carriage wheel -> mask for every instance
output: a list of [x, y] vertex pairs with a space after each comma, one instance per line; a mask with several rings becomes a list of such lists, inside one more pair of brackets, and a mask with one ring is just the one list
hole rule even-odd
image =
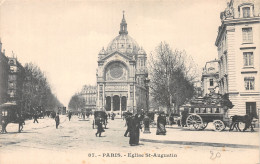
[[214, 120], [213, 125], [214, 123], [215, 129], [214, 130], [219, 132], [225, 129], [225, 125], [223, 121], [219, 120]]
[[240, 132], [243, 131], [244, 127], [245, 129], [246, 124], [242, 122], [238, 122], [238, 126], [237, 126]]
[[189, 115], [186, 120], [186, 124], [189, 129], [193, 129], [197, 130], [201, 129], [202, 125], [203, 127], [203, 122], [201, 117], [198, 115]]

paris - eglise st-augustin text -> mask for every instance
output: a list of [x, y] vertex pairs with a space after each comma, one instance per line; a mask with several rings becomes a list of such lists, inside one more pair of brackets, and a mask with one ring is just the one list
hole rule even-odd
[[135, 158], [144, 157], [152, 157], [159, 158], [157, 157], [161, 158], [176, 157], [177, 157], [177, 154], [169, 153], [161, 154], [163, 153], [128, 153], [128, 156], [127, 157]]

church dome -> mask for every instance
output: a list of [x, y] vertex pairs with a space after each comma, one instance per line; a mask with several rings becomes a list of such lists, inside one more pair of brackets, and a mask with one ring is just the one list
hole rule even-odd
[[123, 16], [122, 20], [120, 24], [120, 28], [119, 35], [112, 40], [108, 45], [106, 52], [109, 53], [111, 53], [115, 51], [118, 51], [125, 54], [129, 54], [132, 55], [137, 54], [140, 49], [139, 45], [138, 44], [133, 38], [128, 35], [126, 19], [125, 21], [124, 13]]
[[131, 37], [127, 34], [120, 34], [110, 42], [107, 48], [107, 52], [110, 53], [115, 52], [113, 51], [118, 51], [122, 53], [131, 54], [137, 54], [140, 48], [137, 42]]

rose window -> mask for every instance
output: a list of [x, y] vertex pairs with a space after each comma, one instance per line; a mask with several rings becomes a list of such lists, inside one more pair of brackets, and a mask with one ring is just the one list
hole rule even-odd
[[123, 74], [123, 68], [121, 66], [117, 65], [110, 68], [110, 74], [112, 78], [120, 78]]

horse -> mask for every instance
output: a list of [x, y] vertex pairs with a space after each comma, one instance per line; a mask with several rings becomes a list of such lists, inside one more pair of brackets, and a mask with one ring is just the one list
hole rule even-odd
[[250, 126], [251, 128], [251, 132], [255, 131], [254, 130], [252, 124], [252, 123], [254, 116], [251, 114], [247, 115], [249, 114], [247, 114], [243, 116], [236, 115], [229, 117], [232, 119], [232, 123], [231, 123], [229, 131], [231, 131], [235, 128], [239, 130], [240, 132], [241, 130], [238, 125], [239, 123], [240, 122], [245, 123], [245, 128], [244, 126], [243, 132], [247, 130]]
[[2, 117], [1, 120], [1, 124], [2, 128], [1, 132], [3, 133], [7, 133], [6, 128], [9, 123], [13, 123], [18, 124], [18, 132], [22, 132], [21, 131], [23, 128], [23, 124], [25, 124], [25, 119], [23, 115], [16, 115], [18, 116], [8, 117]]

